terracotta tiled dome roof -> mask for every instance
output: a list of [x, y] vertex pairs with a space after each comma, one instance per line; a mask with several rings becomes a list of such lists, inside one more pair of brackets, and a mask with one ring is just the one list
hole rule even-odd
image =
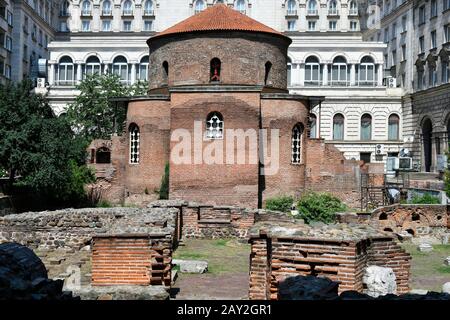
[[153, 36], [150, 40], [159, 37], [168, 35], [184, 33], [221, 30], [230, 31], [243, 31], [269, 33], [285, 37], [284, 35], [277, 31], [223, 4], [217, 4], [206, 9], [199, 13], [194, 15]]

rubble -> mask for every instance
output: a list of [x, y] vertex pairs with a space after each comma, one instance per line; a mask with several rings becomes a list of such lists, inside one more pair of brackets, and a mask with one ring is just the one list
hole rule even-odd
[[388, 294], [396, 294], [396, 279], [395, 274], [391, 268], [375, 266], [370, 266], [365, 269], [365, 273], [363, 277], [363, 282], [367, 288], [363, 291], [369, 295], [376, 298], [376, 297], [381, 296]]

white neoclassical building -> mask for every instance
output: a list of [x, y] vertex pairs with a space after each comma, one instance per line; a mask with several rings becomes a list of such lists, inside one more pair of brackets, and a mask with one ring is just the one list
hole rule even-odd
[[[400, 90], [386, 88], [384, 84], [384, 51], [387, 45], [378, 41], [363, 41], [360, 20], [361, 9], [355, 0], [141, 0], [65, 0], [60, 3], [56, 39], [49, 44], [48, 78], [50, 102], [57, 114], [61, 113], [77, 94], [75, 86], [87, 74], [95, 72], [112, 72], [118, 74], [124, 83], [130, 84], [147, 77], [148, 57], [148, 48], [145, 41], [152, 35], [218, 2], [224, 3], [238, 11], [288, 35], [294, 41], [289, 49], [289, 90], [296, 93], [325, 96], [326, 102], [313, 110], [316, 126], [312, 134], [325, 138], [326, 142], [335, 144], [349, 158], [362, 159], [366, 161], [385, 161], [387, 153], [397, 154], [402, 143], [401, 125], [403, 120]], [[379, 156], [375, 156], [376, 144], [383, 147]]]

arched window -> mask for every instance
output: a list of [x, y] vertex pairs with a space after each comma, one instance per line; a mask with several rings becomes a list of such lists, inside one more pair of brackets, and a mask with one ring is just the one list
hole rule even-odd
[[132, 3], [130, 0], [125, 0], [123, 4], [122, 14], [124, 15], [128, 15], [129, 16], [133, 14], [133, 10]]
[[[441, 81], [442, 79], [442, 84], [449, 83], [450, 81], [450, 59], [446, 60], [445, 60], [441, 58], [441, 69], [442, 74]], [[450, 28], [449, 31], [447, 32], [450, 32]], [[449, 35], [450, 37], [450, 34]]]
[[344, 117], [343, 115], [338, 113], [339, 114], [335, 114], [333, 118], [333, 140], [344, 140]]
[[388, 140], [399, 140], [399, 123], [400, 119], [398, 115], [394, 114], [393, 114], [389, 116], [388, 121]]
[[301, 163], [302, 136], [303, 134], [304, 129], [303, 124], [300, 123], [296, 124], [292, 130], [291, 147], [291, 161], [293, 164], [297, 164]]
[[247, 13], [246, 12], [246, 5], [245, 0], [237, 0], [236, 3], [236, 10], [243, 14]]
[[291, 59], [288, 57], [287, 62], [287, 85], [290, 86], [291, 84], [291, 77], [292, 63]]
[[296, 1], [294, 0], [288, 0], [287, 5], [287, 13], [293, 15], [297, 14], [296, 13]]
[[362, 58], [357, 71], [358, 72], [358, 76], [357, 77], [359, 85], [365, 85], [374, 86], [376, 83], [376, 74], [375, 66], [373, 58], [369, 56], [366, 56]]
[[318, 15], [317, 4], [316, 0], [310, 0], [308, 1], [307, 10], [307, 15]]
[[145, 3], [144, 12], [145, 15], [153, 15], [153, 2], [151, 0], [147, 0]]
[[360, 139], [365, 141], [373, 139], [372, 138], [372, 116], [369, 114], [363, 114], [361, 118], [361, 122]]
[[311, 113], [309, 117], [310, 125], [310, 138], [317, 138], [317, 119], [316, 115]]
[[60, 60], [57, 66], [58, 84], [61, 85], [72, 85], [74, 82], [74, 65], [72, 60], [69, 56], [65, 56], [60, 59]]
[[101, 72], [101, 66], [99, 58], [95, 56], [90, 56], [86, 61], [84, 73], [85, 76], [90, 75], [96, 74], [100, 74]]
[[304, 78], [305, 85], [312, 85], [316, 86], [321, 84], [322, 76], [322, 69], [318, 59], [314, 56], [309, 56], [305, 61], [305, 80]]
[[210, 81], [212, 82], [216, 82], [220, 81], [221, 63], [220, 59], [216, 58], [213, 58], [210, 62]]
[[195, 3], [195, 13], [198, 13], [204, 10], [205, 8], [205, 2], [202, 0], [197, 0]]
[[91, 5], [90, 1], [86, 0], [84, 0], [82, 4], [82, 16], [90, 16], [91, 14]]
[[272, 63], [269, 61], [268, 60], [265, 64], [265, 73], [264, 84], [267, 85], [269, 84], [270, 72], [272, 67]]
[[60, 16], [68, 16], [69, 14], [69, 2], [66, 0], [61, 3], [60, 10]]
[[135, 164], [139, 163], [140, 145], [140, 133], [139, 128], [136, 124], [132, 123], [129, 127], [129, 136], [130, 156], [130, 162], [131, 164]]
[[115, 74], [119, 76], [122, 83], [128, 83], [129, 77], [129, 70], [127, 61], [125, 57], [121, 56], [117, 56], [113, 61], [113, 74]]
[[208, 115], [206, 121], [206, 137], [210, 139], [222, 139], [223, 137], [223, 133], [224, 123], [222, 115], [218, 112], [213, 112], [209, 114]]
[[143, 81], [147, 81], [148, 79], [148, 72], [149, 60], [149, 56], [144, 56], [140, 61], [138, 71], [137, 79]]
[[331, 85], [341, 85], [345, 86], [348, 84], [349, 74], [349, 70], [347, 67], [347, 63], [345, 58], [341, 56], [338, 56], [333, 60], [331, 72]]
[[356, 1], [355, 0], [351, 0], [353, 1], [350, 1], [349, 8], [349, 14], [352, 15], [356, 15], [358, 14], [358, 10]]
[[336, 0], [330, 0], [328, 4], [328, 15], [338, 15], [337, 3]]
[[102, 15], [106, 16], [110, 16], [112, 12], [111, 4], [110, 0], [104, 0], [102, 6]]
[[168, 82], [169, 70], [169, 65], [167, 61], [164, 61], [162, 65], [163, 77], [163, 84], [166, 84], [167, 86]]
[[110, 150], [106, 147], [101, 147], [97, 149], [95, 155], [96, 159], [96, 163], [99, 164], [111, 163], [111, 154]]

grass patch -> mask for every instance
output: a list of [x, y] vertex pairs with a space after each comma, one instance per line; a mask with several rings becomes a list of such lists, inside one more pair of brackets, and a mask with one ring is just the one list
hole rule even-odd
[[218, 239], [220, 240], [216, 240], [215, 245], [218, 246], [226, 246], [228, 241], [224, 239]]
[[205, 254], [195, 252], [187, 251], [183, 251], [178, 254], [174, 255], [176, 259], [203, 259], [208, 257], [204, 255]]
[[436, 271], [440, 272], [438, 273], [446, 274], [450, 274], [450, 266], [448, 266], [442, 265], [444, 266], [439, 266], [437, 269], [436, 267]]

